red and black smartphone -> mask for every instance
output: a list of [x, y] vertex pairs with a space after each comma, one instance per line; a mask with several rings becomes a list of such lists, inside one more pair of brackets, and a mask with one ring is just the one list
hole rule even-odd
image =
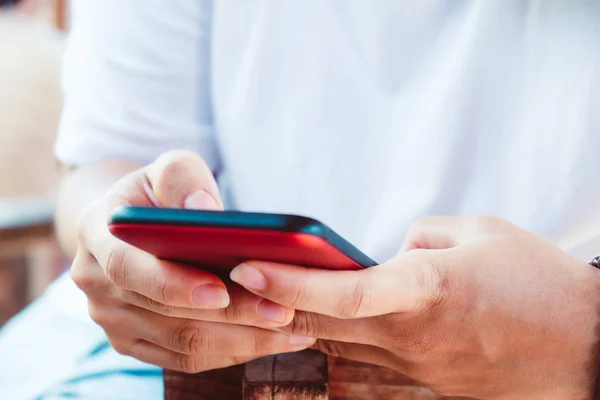
[[374, 261], [346, 240], [324, 224], [314, 219], [295, 215], [241, 212], [237, 211], [212, 211], [140, 207], [121, 207], [113, 212], [109, 227], [112, 234], [124, 241], [161, 259], [176, 261], [206, 267], [210, 269], [230, 269], [244, 261], [259, 260], [337, 270], [356, 270], [376, 265]]

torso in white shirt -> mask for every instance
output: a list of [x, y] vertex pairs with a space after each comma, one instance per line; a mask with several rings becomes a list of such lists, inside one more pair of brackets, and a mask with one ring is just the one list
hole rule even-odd
[[[295, 213], [318, 217], [380, 262], [395, 254], [410, 223], [427, 215], [495, 214], [544, 235], [576, 255], [586, 259], [600, 252], [600, 11], [597, 1], [528, 0], [453, 1], [431, 0], [416, 2], [344, 0], [257, 1], [224, 1], [173, 6], [158, 5], [136, 16], [135, 6], [124, 5], [110, 30], [118, 32], [138, 32], [86, 61], [78, 60], [90, 38], [104, 27], [77, 27], [66, 65], [97, 68], [97, 83], [81, 78], [67, 78], [67, 102], [70, 88], [74, 100], [66, 112], [57, 152], [64, 162], [77, 162], [124, 154], [147, 160], [173, 147], [189, 147], [204, 155], [222, 170], [222, 182], [233, 208]], [[186, 52], [195, 42], [206, 46], [188, 55], [205, 59], [186, 61]], [[144, 35], [155, 35], [142, 44], [155, 43], [155, 48], [134, 42]], [[183, 68], [180, 75], [167, 71], [170, 64]], [[121, 7], [122, 2], [108, 0], [102, 7]], [[191, 73], [180, 65], [188, 62], [196, 68]], [[185, 117], [199, 120], [198, 128]]]
[[[385, 259], [396, 252], [409, 223], [427, 215], [496, 214], [547, 236], [569, 250], [587, 258], [600, 251], [600, 96], [600, 15], [598, 8], [579, 2], [534, 2], [511, 1], [455, 2], [436, 1], [414, 2], [316, 1], [301, 2], [250, 2], [244, 7], [217, 7], [213, 77], [215, 119], [224, 161], [238, 208], [303, 213], [324, 219], [373, 256]], [[236, 34], [230, 35], [229, 24], [236, 26]]]

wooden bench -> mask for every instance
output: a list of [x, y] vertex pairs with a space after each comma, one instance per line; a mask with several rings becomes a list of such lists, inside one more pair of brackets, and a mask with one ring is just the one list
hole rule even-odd
[[438, 396], [406, 377], [386, 368], [326, 356], [316, 351], [307, 350], [302, 352], [267, 357], [239, 366], [192, 375], [171, 371], [164, 371], [166, 400], [327, 400], [429, 400], [452, 399]]
[[19, 199], [0, 199], [0, 326], [43, 292], [48, 284], [61, 272], [62, 258], [57, 246], [53, 239], [53, 203], [45, 198], [21, 198]]

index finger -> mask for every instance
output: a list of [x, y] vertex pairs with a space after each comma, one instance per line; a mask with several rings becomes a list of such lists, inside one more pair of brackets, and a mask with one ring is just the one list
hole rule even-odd
[[82, 225], [80, 232], [80, 241], [87, 250], [97, 261], [110, 281], [120, 288], [138, 293], [162, 304], [175, 307], [202, 308], [225, 308], [229, 303], [229, 298], [224, 282], [215, 275], [201, 269], [173, 262], [161, 260], [112, 236], [108, 228], [107, 221], [101, 220], [98, 216], [102, 214], [98, 212]]

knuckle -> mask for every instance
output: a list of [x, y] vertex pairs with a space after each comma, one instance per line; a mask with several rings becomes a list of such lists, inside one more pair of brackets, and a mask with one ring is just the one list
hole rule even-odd
[[178, 325], [171, 334], [170, 341], [171, 346], [186, 354], [197, 354], [200, 352], [204, 353], [209, 351], [209, 340], [206, 332], [203, 332], [197, 324], [192, 321], [187, 321]]
[[341, 308], [339, 312], [339, 318], [348, 319], [352, 319], [360, 317], [363, 310], [365, 310], [371, 300], [371, 293], [369, 285], [364, 285], [362, 281], [358, 280], [355, 283], [350, 299], [341, 303]]
[[92, 278], [86, 275], [79, 274], [75, 269], [71, 268], [70, 274], [72, 279], [77, 287], [85, 293], [88, 294], [92, 293], [95, 287], [95, 279]]
[[444, 267], [428, 264], [425, 267], [420, 269], [417, 275], [417, 285], [421, 288], [420, 293], [424, 293], [425, 295], [423, 299], [423, 310], [426, 312], [430, 312], [436, 309], [447, 300], [449, 289], [449, 275], [447, 271]]
[[76, 286], [89, 296], [91, 294], [105, 291], [111, 284], [107, 279], [94, 258], [88, 253], [80, 249], [77, 253], [69, 270], [69, 273]]
[[289, 303], [286, 305], [290, 308], [296, 309], [306, 301], [308, 296], [308, 292], [305, 283], [301, 280], [299, 280], [292, 291]]
[[247, 349], [248, 353], [244, 354], [247, 358], [247, 354], [254, 356], [260, 356], [266, 354], [270, 354], [281, 349], [283, 344], [278, 340], [274, 339], [270, 334], [265, 334], [265, 331], [257, 329], [253, 331], [248, 344]]
[[317, 337], [319, 330], [319, 321], [317, 316], [313, 313], [301, 311], [296, 311], [291, 323], [281, 328], [284, 332], [302, 336]]
[[255, 331], [248, 339], [247, 344], [247, 351], [251, 354], [261, 354], [268, 350], [269, 344], [273, 347], [274, 343], [268, 343], [263, 339], [259, 333]]
[[127, 341], [121, 339], [113, 338], [109, 337], [109, 342], [112, 348], [118, 353], [122, 355], [130, 355], [131, 353], [131, 346], [127, 345]]
[[142, 298], [143, 307], [150, 310], [166, 316], [175, 316], [175, 308], [158, 301], [152, 299], [145, 296], [140, 296], [141, 300]]
[[426, 217], [415, 222], [410, 225], [406, 233], [404, 241], [405, 246], [418, 248], [422, 246], [427, 240], [428, 232], [428, 227], [430, 227], [433, 221], [432, 221], [434, 217]]
[[[411, 275], [411, 283], [410, 287], [414, 289], [414, 302], [411, 303], [411, 309], [418, 314], [427, 314], [440, 307], [441, 304], [446, 303], [451, 293], [451, 283], [452, 277], [448, 262], [439, 256], [434, 260], [431, 259], [430, 254], [427, 250], [417, 249], [407, 256], [412, 258], [414, 267], [410, 269]], [[399, 273], [404, 273], [404, 271], [399, 271]]]
[[110, 332], [116, 328], [122, 326], [122, 322], [119, 316], [118, 312], [114, 312], [114, 310], [108, 310], [106, 306], [90, 300], [88, 303], [88, 313], [91, 319], [97, 324], [102, 327], [105, 331]]
[[327, 355], [337, 358], [342, 357], [344, 353], [342, 348], [344, 347], [342, 343], [329, 340], [318, 340], [316, 343], [318, 350]]
[[127, 262], [126, 264], [128, 247], [123, 245], [117, 245], [115, 244], [107, 249], [103, 258], [104, 262], [104, 267], [106, 275], [111, 282], [120, 287], [124, 287], [127, 279]]
[[204, 371], [203, 364], [195, 357], [191, 355], [181, 354], [177, 354], [179, 370], [185, 373], [192, 374], [198, 373]]
[[162, 275], [158, 275], [153, 278], [148, 282], [153, 286], [149, 290], [149, 292], [154, 293], [156, 298], [158, 299], [157, 303], [167, 304], [170, 302], [168, 286], [166, 277]]
[[243, 322], [244, 318], [244, 313], [242, 307], [235, 303], [233, 301], [229, 306], [223, 309], [219, 310], [219, 313], [222, 320], [227, 323], [239, 323]]
[[96, 286], [96, 280], [94, 277], [87, 273], [86, 268], [83, 261], [79, 260], [76, 258], [71, 266], [70, 271], [70, 275], [76, 286], [84, 292], [87, 293], [92, 292]]

